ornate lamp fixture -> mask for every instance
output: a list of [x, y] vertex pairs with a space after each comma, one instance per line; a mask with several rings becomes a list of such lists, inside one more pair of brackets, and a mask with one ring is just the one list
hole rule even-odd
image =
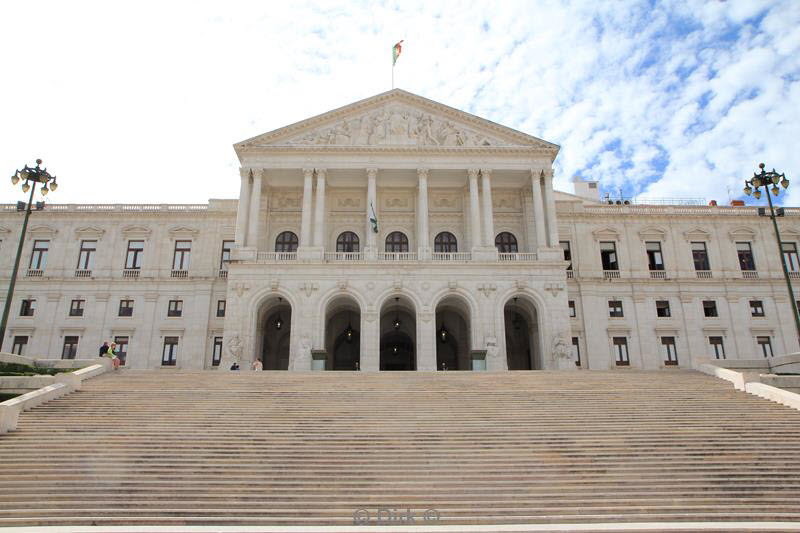
[[439, 329], [438, 333], [439, 341], [446, 344], [449, 338], [449, 332], [445, 327], [444, 323], [443, 321], [440, 329]]
[[345, 341], [348, 343], [352, 343], [353, 339], [354, 332], [351, 323], [349, 313], [348, 314], [348, 325], [344, 332], [345, 336]]

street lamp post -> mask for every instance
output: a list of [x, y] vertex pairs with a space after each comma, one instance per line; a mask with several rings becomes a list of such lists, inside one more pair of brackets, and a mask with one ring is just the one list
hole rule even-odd
[[49, 174], [45, 168], [41, 168], [42, 159], [36, 159], [36, 167], [25, 166], [22, 170], [17, 170], [11, 178], [12, 184], [17, 185], [20, 181], [24, 182], [22, 186], [23, 193], [30, 191], [29, 200], [25, 209], [25, 214], [14, 265], [4, 306], [2, 318], [0, 322], [0, 352], [5, 339], [5, 334], [22, 251], [29, 218], [31, 211], [37, 182], [42, 184], [40, 191], [44, 197], [50, 190], [55, 191], [58, 186], [55, 176]]
[[778, 174], [774, 168], [770, 172], [765, 171], [765, 163], [759, 163], [760, 173], [754, 173], [753, 178], [745, 181], [744, 193], [749, 196], [751, 195], [756, 199], [760, 199], [762, 185], [767, 196], [769, 208], [769, 216], [772, 221], [776, 237], [784, 275], [793, 312], [799, 344], [800, 342], [800, 314], [798, 314], [798, 310], [783, 250], [783, 246], [776, 218], [783, 215], [783, 209], [779, 207], [777, 215], [773, 205], [770, 195], [778, 196], [780, 192], [779, 184], [786, 190], [790, 184], [784, 173]]

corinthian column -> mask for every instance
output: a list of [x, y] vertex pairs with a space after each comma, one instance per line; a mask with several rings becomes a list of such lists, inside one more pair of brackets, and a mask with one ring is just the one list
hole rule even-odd
[[313, 247], [324, 247], [323, 239], [325, 223], [325, 187], [326, 169], [316, 169], [317, 177], [317, 183], [314, 222], [314, 234]]
[[537, 248], [547, 246], [544, 204], [542, 196], [541, 177], [539, 172], [532, 170], [531, 175], [533, 203], [536, 244]]
[[479, 169], [468, 169], [470, 204], [471, 238], [471, 245], [473, 248], [480, 247], [482, 243], [480, 217], [478, 182], [477, 178]]
[[240, 193], [237, 210], [237, 214], [235, 234], [235, 243], [241, 247], [246, 246], [247, 231], [248, 225], [248, 216], [250, 205], [251, 188], [250, 179], [250, 168], [240, 168], [241, 183], [240, 186]]
[[554, 247], [559, 245], [558, 238], [555, 203], [552, 180], [552, 174], [549, 170], [546, 174], [542, 169], [541, 174], [544, 184], [544, 198], [546, 218], [548, 234], [548, 242], [549, 246]]
[[263, 171], [263, 169], [252, 169], [253, 179], [249, 217], [248, 242], [251, 247], [258, 248], [259, 244], [260, 214]]
[[303, 168], [304, 178], [304, 187], [301, 222], [301, 231], [299, 247], [309, 247], [311, 244], [310, 239], [310, 235], [312, 200], [312, 187], [313, 169], [309, 168]]
[[428, 173], [428, 169], [424, 168], [417, 169], [418, 175], [418, 203], [417, 207], [418, 227], [418, 247], [421, 256], [427, 253], [429, 246], [428, 225], [428, 189], [427, 185]]
[[491, 175], [491, 169], [481, 169], [482, 192], [484, 224], [484, 246], [489, 247], [494, 245], [493, 207], [490, 179]]

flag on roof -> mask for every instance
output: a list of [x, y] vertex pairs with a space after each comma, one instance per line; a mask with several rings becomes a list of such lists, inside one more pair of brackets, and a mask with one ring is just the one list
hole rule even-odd
[[401, 53], [402, 49], [402, 44], [405, 40], [401, 40], [392, 47], [392, 50], [393, 66], [395, 65], [397, 60]]

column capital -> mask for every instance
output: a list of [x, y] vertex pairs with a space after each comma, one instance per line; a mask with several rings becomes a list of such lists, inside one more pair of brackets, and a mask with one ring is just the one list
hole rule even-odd
[[422, 179], [427, 179], [429, 171], [429, 169], [427, 168], [417, 168], [417, 173], [419, 178]]
[[470, 168], [466, 170], [470, 179], [474, 178], [477, 179], [478, 173], [481, 171], [477, 168]]
[[493, 169], [487, 168], [481, 168], [480, 171], [481, 175], [484, 176], [488, 177], [491, 176], [492, 170]]
[[251, 169], [253, 178], [256, 179], [254, 178], [262, 179], [266, 171], [266, 169], [262, 168], [253, 168]]
[[326, 168], [318, 168], [314, 169], [316, 172], [318, 177], [320, 177], [320, 176], [324, 178], [326, 176], [327, 170]]
[[312, 168], [304, 168], [302, 169], [304, 176], [304, 177], [308, 178], [313, 176], [314, 169]]
[[252, 169], [248, 167], [240, 167], [239, 172], [240, 170], [240, 177], [244, 179], [250, 177]]
[[367, 167], [366, 170], [368, 178], [373, 179], [376, 177], [378, 171], [378, 167]]

